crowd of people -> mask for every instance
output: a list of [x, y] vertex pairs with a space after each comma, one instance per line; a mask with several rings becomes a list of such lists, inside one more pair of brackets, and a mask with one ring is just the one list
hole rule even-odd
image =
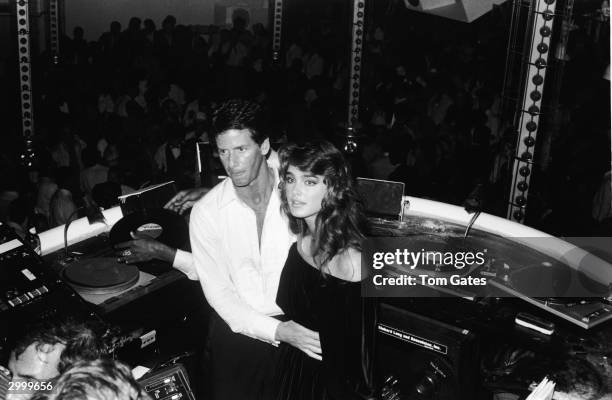
[[[247, 30], [247, 21], [237, 16], [231, 29], [184, 27], [169, 15], [158, 28], [152, 19], [131, 18], [125, 30], [116, 20], [97, 41], [86, 41], [84, 29], [80, 27], [61, 39], [59, 65], [49, 61], [49, 54], [43, 54], [35, 64], [35, 168], [29, 177], [17, 167], [20, 145], [7, 145], [2, 154], [2, 168], [8, 172], [1, 181], [0, 219], [18, 229], [35, 226], [40, 230], [63, 224], [72, 211], [84, 204], [111, 205], [116, 196], [152, 183], [174, 180], [180, 189], [199, 185], [195, 142], [208, 141], [214, 110], [226, 98], [249, 98], [263, 106], [273, 147], [284, 141], [297, 142], [322, 137], [340, 146], [346, 127], [346, 104], [350, 67], [348, 51], [338, 51], [339, 26], [312, 23], [284, 36], [285, 49], [279, 62], [271, 62], [270, 33], [259, 23]], [[403, 13], [400, 18], [412, 18], [411, 24], [390, 20], [367, 28], [363, 60], [358, 150], [352, 159], [355, 175], [406, 182], [407, 194], [459, 204], [476, 184], [487, 184], [493, 194], [486, 211], [504, 216], [516, 134], [501, 112], [505, 52], [509, 7], [498, 7], [477, 23], [461, 26], [435, 17]], [[587, 79], [607, 58], [582, 30], [574, 33], [567, 52], [572, 57], [566, 69], [567, 93], [558, 119], [559, 137], [553, 138], [553, 161], [536, 173], [528, 219], [530, 224], [555, 233], [594, 233], [596, 224], [610, 217], [593, 216], [591, 203], [606, 169], [605, 141], [609, 139], [609, 121], [602, 117], [590, 118], [584, 112], [595, 103], [606, 99], [595, 78]], [[571, 200], [557, 194], [556, 183], [576, 182]], [[581, 210], [569, 225], [563, 222], [568, 209]], [[580, 132], [587, 128], [591, 139], [580, 142]], [[593, 62], [584, 62], [585, 54], [597, 57]], [[584, 166], [579, 173], [570, 165]], [[589, 157], [594, 150], [603, 157]], [[586, 84], [574, 85], [579, 78]], [[606, 112], [601, 104], [596, 111]]]

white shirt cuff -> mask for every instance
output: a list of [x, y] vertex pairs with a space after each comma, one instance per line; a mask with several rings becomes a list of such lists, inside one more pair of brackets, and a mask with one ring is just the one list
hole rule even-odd
[[269, 343], [275, 346], [277, 346], [281, 343], [275, 339], [276, 331], [280, 323], [280, 321], [272, 317], [268, 317], [265, 321], [262, 321], [262, 325], [261, 327], [265, 337]]
[[182, 272], [191, 280], [198, 280], [198, 276], [194, 268], [193, 262], [193, 258], [191, 253], [177, 249], [173, 262], [172, 266], [178, 270]]

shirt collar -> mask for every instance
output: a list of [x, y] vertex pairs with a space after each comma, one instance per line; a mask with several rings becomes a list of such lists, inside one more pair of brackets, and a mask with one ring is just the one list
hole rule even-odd
[[[236, 191], [230, 178], [228, 176], [222, 183], [223, 186], [221, 195], [219, 199], [219, 208], [222, 208], [234, 201], [238, 201], [239, 199], [236, 193]], [[268, 166], [268, 167], [272, 168], [274, 175], [274, 180], [275, 178], [272, 194], [273, 195], [278, 192], [279, 176], [279, 172], [278, 172], [280, 164], [278, 157], [278, 153], [272, 149], [266, 161]]]

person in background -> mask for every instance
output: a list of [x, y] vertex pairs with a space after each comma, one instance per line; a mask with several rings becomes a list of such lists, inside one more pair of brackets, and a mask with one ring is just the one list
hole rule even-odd
[[28, 205], [23, 199], [17, 199], [12, 201], [9, 205], [8, 216], [6, 223], [9, 227], [13, 228], [16, 234], [22, 239], [24, 239], [26, 235], [28, 223]]
[[119, 361], [107, 359], [100, 359], [92, 361], [84, 361], [77, 363], [63, 373], [53, 385], [53, 389], [49, 391], [42, 391], [33, 396], [32, 400], [74, 400], [78, 399], [97, 400], [150, 400], [150, 396], [143, 390], [133, 376], [129, 367]]
[[[47, 321], [32, 327], [18, 340], [9, 356], [8, 367], [14, 382], [26, 380], [50, 381], [56, 378], [74, 364], [80, 361], [91, 361], [97, 359], [103, 355], [105, 348], [101, 337], [90, 323], [69, 320], [65, 321]], [[23, 394], [9, 395], [8, 400], [28, 400], [32, 394]]]
[[57, 181], [58, 189], [52, 197], [50, 203], [50, 226], [53, 227], [65, 224], [70, 216], [77, 208], [73, 195], [77, 190], [75, 181], [72, 171], [70, 167], [62, 167], [57, 169]]
[[121, 187], [118, 183], [114, 182], [106, 181], [108, 182], [99, 183], [94, 186], [92, 192], [92, 196], [93, 202], [96, 206], [106, 210], [118, 205], [119, 205], [119, 201], [118, 197], [121, 196]]
[[108, 178], [108, 172], [109, 168], [101, 164], [101, 159], [98, 150], [92, 146], [89, 146], [82, 151], [82, 158], [85, 169], [81, 170], [79, 178], [81, 190], [86, 197], [88, 201], [92, 201], [92, 189], [98, 184], [106, 182]]
[[55, 182], [55, 175], [54, 170], [50, 165], [45, 168], [40, 168], [40, 172], [37, 187], [37, 192], [35, 212], [44, 216], [48, 220], [50, 216], [50, 208], [51, 198], [57, 190], [58, 186]]

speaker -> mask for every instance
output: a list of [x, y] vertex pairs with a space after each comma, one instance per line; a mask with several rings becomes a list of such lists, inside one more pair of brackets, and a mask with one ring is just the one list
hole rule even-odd
[[425, 11], [447, 6], [455, 4], [455, 0], [405, 0], [405, 4], [407, 8], [411, 9], [415, 9], [419, 11]]
[[378, 384], [382, 387], [382, 398], [408, 400], [434, 399], [439, 400], [472, 400], [476, 398], [479, 385], [479, 361], [477, 341], [474, 334], [465, 329], [447, 324], [440, 321], [383, 303], [380, 307], [377, 325], [376, 367]]
[[494, 5], [499, 5], [507, 0], [404, 0], [404, 4], [407, 9], [414, 11], [426, 13], [463, 22], [470, 23], [492, 10]]

